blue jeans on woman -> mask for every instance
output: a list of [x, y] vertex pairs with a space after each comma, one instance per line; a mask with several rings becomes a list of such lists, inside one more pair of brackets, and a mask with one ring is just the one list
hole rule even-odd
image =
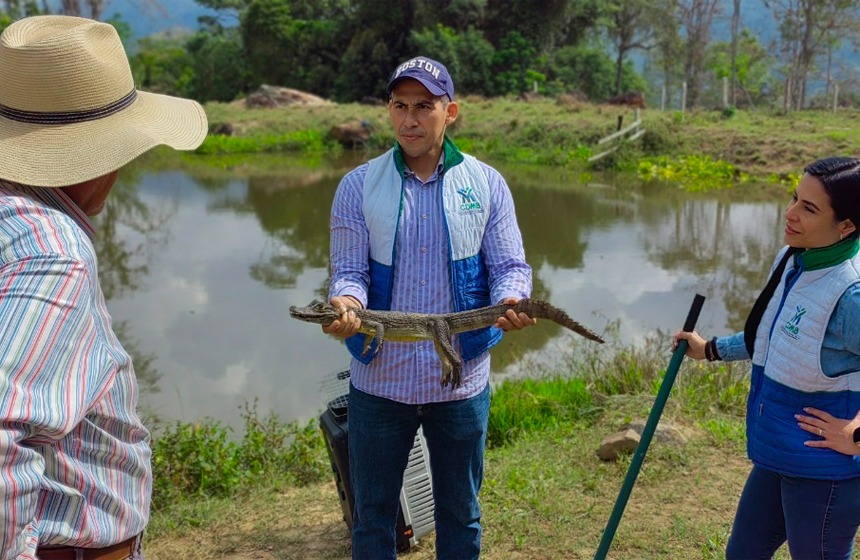
[[781, 545], [787, 541], [789, 552], [793, 560], [850, 560], [855, 536], [860, 525], [860, 478], [841, 480], [821, 480], [792, 477], [754, 466], [748, 478], [740, 499], [726, 553], [726, 560], [749, 560], [770, 559]]
[[409, 405], [370, 395], [350, 386], [348, 406], [348, 434], [350, 477], [355, 503], [353, 512], [352, 555], [353, 560], [394, 560], [396, 556], [396, 525], [404, 470], [420, 424], [427, 443], [433, 488], [436, 536], [436, 555], [438, 560], [469, 560], [479, 558], [481, 538], [480, 511], [477, 496], [483, 480], [484, 455], [489, 409], [489, 385], [477, 396], [464, 400], [418, 405]]

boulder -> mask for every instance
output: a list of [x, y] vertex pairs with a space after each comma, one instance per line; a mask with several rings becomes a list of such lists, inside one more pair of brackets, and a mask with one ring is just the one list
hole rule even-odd
[[359, 121], [356, 120], [333, 126], [330, 130], [330, 136], [346, 147], [364, 146], [370, 138], [373, 128], [370, 122], [366, 120]]
[[294, 89], [283, 87], [263, 84], [255, 91], [250, 94], [246, 97], [245, 103], [248, 108], [274, 108], [293, 105], [324, 105], [332, 103], [312, 94]]

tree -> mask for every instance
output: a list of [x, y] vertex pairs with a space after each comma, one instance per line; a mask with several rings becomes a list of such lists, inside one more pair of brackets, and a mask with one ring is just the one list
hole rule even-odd
[[610, 40], [614, 47], [616, 56], [615, 67], [615, 95], [623, 92], [622, 84], [627, 56], [634, 50], [650, 51], [657, 43], [657, 30], [661, 27], [660, 21], [672, 17], [671, 12], [666, 12], [664, 4], [650, 0], [613, 0], [609, 5], [609, 14], [607, 32]]
[[606, 5], [604, 0], [488, 0], [486, 12], [487, 16], [484, 32], [490, 43], [499, 48], [503, 40], [515, 33], [523, 38], [539, 53], [545, 53], [565, 45], [579, 44], [596, 24], [605, 11]]
[[493, 76], [492, 67], [495, 50], [479, 30], [472, 28], [458, 34], [454, 29], [439, 24], [435, 28], [412, 32], [411, 40], [416, 52], [444, 62], [455, 82], [457, 95], [464, 93], [473, 93], [489, 95], [493, 88], [492, 84]]
[[[552, 83], [556, 83], [564, 91], [577, 91], [585, 94], [588, 99], [596, 101], [603, 101], [614, 95], [617, 88], [615, 80], [615, 63], [606, 50], [599, 46], [570, 46], [561, 48], [551, 53], [546, 69], [547, 78]], [[646, 85], [644, 79], [635, 72], [630, 61], [625, 61], [622, 73], [622, 88], [627, 91], [634, 90], [644, 90]]]
[[733, 9], [731, 23], [730, 67], [730, 103], [733, 107], [737, 105], [736, 96], [737, 74], [737, 62], [738, 40], [740, 19], [741, 7], [741, 0], [733, 0]]
[[131, 64], [136, 83], [144, 90], [171, 95], [184, 95], [188, 89], [188, 85], [192, 78], [192, 58], [185, 46], [188, 36], [174, 36], [162, 33], [139, 39], [137, 52], [130, 59]]
[[783, 55], [787, 58], [785, 72], [787, 82], [786, 93], [786, 107], [799, 109], [805, 106], [808, 77], [816, 59], [838, 45], [841, 37], [856, 33], [860, 27], [857, 13], [860, 0], [776, 0], [765, 4], [773, 9], [775, 17], [781, 22], [779, 27]]
[[199, 31], [185, 44], [192, 60], [192, 71], [185, 94], [199, 101], [231, 101], [241, 94], [247, 92], [250, 86], [249, 68], [239, 29], [235, 27], [221, 28], [215, 33], [211, 28], [207, 31]]
[[772, 72], [775, 62], [775, 58], [748, 29], [743, 29], [735, 40], [734, 55], [731, 43], [722, 42], [713, 44], [710, 48], [707, 56], [706, 67], [710, 69], [717, 80], [730, 77], [734, 71], [738, 96], [732, 105], [753, 106], [771, 99], [777, 89], [775, 77]]
[[719, 7], [719, 0], [680, 0], [677, 5], [679, 20], [685, 33], [686, 39], [684, 47], [684, 74], [687, 85], [687, 106], [697, 106], [702, 89], [705, 70], [704, 63], [710, 37], [711, 25]]

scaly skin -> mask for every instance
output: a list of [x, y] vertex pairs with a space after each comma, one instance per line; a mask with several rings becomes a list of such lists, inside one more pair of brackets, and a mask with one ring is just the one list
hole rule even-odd
[[[384, 340], [407, 342], [433, 340], [442, 365], [441, 385], [445, 387], [450, 383], [454, 387], [459, 386], [463, 362], [451, 344], [451, 335], [491, 326], [510, 309], [536, 319], [549, 319], [591, 340], [602, 343], [603, 339], [571, 318], [566, 312], [544, 301], [529, 299], [523, 299], [515, 304], [501, 304], [467, 311], [443, 314], [425, 314], [350, 308], [362, 322], [358, 332], [367, 335], [364, 347], [364, 354], [370, 350], [372, 339], [377, 341], [376, 352], [381, 348]], [[290, 316], [296, 319], [327, 327], [341, 316], [330, 304], [316, 300], [305, 307], [290, 306]]]

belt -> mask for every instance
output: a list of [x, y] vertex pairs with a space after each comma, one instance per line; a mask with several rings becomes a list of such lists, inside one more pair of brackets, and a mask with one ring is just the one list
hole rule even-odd
[[136, 553], [139, 536], [134, 536], [127, 540], [117, 544], [102, 548], [84, 548], [67, 546], [47, 547], [38, 547], [36, 555], [39, 560], [126, 560], [132, 557]]

